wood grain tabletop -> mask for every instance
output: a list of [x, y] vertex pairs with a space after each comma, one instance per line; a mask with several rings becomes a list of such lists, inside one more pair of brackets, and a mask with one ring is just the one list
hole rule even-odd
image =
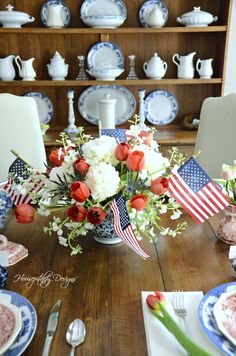
[[[22, 295], [29, 299], [36, 309], [38, 318], [38, 324], [35, 336], [24, 354], [28, 356], [41, 355], [44, 343], [48, 318], [52, 307], [56, 300], [61, 299], [62, 304], [58, 327], [51, 346], [50, 355], [62, 356], [70, 354], [70, 347], [66, 342], [65, 335], [70, 322], [77, 318], [81, 318], [85, 323], [87, 332], [85, 341], [76, 351], [78, 355], [89, 356], [147, 356], [147, 350], [141, 303], [141, 291], [152, 291], [157, 289], [163, 291], [171, 291], [175, 289], [182, 289], [186, 291], [194, 291], [201, 290], [205, 292], [218, 285], [229, 282], [234, 281], [233, 270], [228, 257], [229, 246], [217, 239], [216, 230], [220, 218], [215, 217], [202, 225], [197, 224], [186, 215], [181, 218], [188, 222], [188, 229], [180, 236], [173, 238], [161, 236], [156, 245], [151, 244], [146, 239], [141, 241], [143, 249], [150, 254], [150, 258], [145, 261], [137, 255], [123, 243], [111, 246], [99, 244], [90, 235], [79, 239], [83, 249], [83, 255], [71, 256], [69, 250], [58, 244], [56, 236], [49, 237], [42, 232], [43, 225], [47, 225], [48, 218], [39, 218], [34, 222], [27, 225], [17, 224], [12, 216], [4, 232], [9, 240], [23, 244], [29, 251], [29, 256], [14, 266], [9, 267], [9, 276], [6, 288]], [[164, 218], [162, 223], [170, 226], [174, 223]], [[40, 277], [33, 281], [31, 277]]]

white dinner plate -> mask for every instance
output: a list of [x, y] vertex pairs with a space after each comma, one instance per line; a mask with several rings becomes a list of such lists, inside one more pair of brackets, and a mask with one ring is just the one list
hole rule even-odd
[[4, 354], [4, 356], [20, 356], [26, 349], [30, 343], [35, 333], [37, 326], [37, 315], [35, 310], [32, 304], [24, 297], [14, 292], [6, 290], [0, 290], [0, 297], [1, 301], [5, 301], [11, 304], [20, 310], [21, 316], [21, 328], [15, 340]]
[[178, 103], [176, 97], [167, 91], [161, 90], [156, 90], [147, 95], [144, 101], [144, 105], [145, 117], [149, 122], [155, 125], [166, 125], [170, 123], [174, 120], [177, 115], [179, 108]]
[[47, 0], [42, 6], [40, 12], [40, 17], [42, 22], [45, 27], [47, 27], [47, 25], [46, 20], [43, 14], [44, 8], [48, 8], [50, 4], [51, 5], [56, 5], [61, 4], [63, 7], [62, 18], [63, 16], [64, 27], [67, 27], [69, 24], [71, 16], [69, 7], [62, 1], [60, 0]]
[[38, 92], [28, 92], [23, 95], [25, 96], [34, 98], [34, 99], [36, 102], [37, 107], [39, 115], [40, 123], [42, 124], [46, 124], [50, 122], [53, 116], [54, 111], [52, 102], [51, 101], [48, 96], [42, 93]]
[[81, 8], [80, 13], [82, 18], [89, 16], [121, 16], [126, 17], [127, 15], [127, 11], [125, 6], [123, 2], [119, 0], [85, 0], [82, 5]]
[[115, 115], [116, 125], [119, 125], [125, 122], [132, 117], [136, 107], [136, 102], [134, 97], [132, 93], [126, 88], [122, 86], [116, 85], [99, 85], [90, 87], [83, 92], [80, 96], [78, 102], [78, 109], [81, 115], [89, 122], [96, 125], [98, 124], [99, 116], [99, 100], [103, 98], [105, 94], [110, 94], [112, 98], [117, 100], [116, 104]]
[[123, 69], [124, 67], [124, 57], [120, 48], [115, 44], [111, 42], [98, 42], [90, 48], [87, 58], [87, 65], [89, 70], [96, 69], [118, 68]]
[[[7, 314], [3, 312], [0, 316], [0, 329], [3, 328], [4, 331], [7, 326], [9, 331], [9, 322], [11, 322], [12, 323], [11, 328], [11, 333], [8, 338], [8, 339], [0, 348], [0, 355], [1, 355], [9, 348], [16, 338], [20, 331], [22, 326], [21, 321], [21, 314], [20, 309], [19, 309], [8, 301], [7, 301], [2, 298], [0, 293], [0, 308], [5, 308]], [[6, 314], [7, 316], [8, 314], [8, 318], [10, 317], [10, 320], [6, 318]], [[1, 317], [3, 318], [1, 321]]]
[[167, 22], [168, 18], [168, 9], [166, 5], [160, 0], [146, 0], [148, 1], [144, 2], [139, 11], [139, 19], [142, 26], [147, 28], [148, 27], [148, 20], [150, 13], [153, 9], [155, 5], [159, 5], [158, 6], [161, 10], [165, 16], [165, 23]]

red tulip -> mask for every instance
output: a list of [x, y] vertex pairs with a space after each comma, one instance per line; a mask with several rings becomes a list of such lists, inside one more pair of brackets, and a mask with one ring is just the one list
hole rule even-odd
[[[64, 160], [66, 153], [65, 155], [65, 150], [63, 147], [60, 151], [60, 156], [59, 154], [59, 150], [57, 149], [52, 151], [49, 156], [49, 160], [57, 167], [60, 167], [64, 161]], [[68, 151], [72, 149], [71, 147], [66, 150]]]
[[89, 168], [89, 164], [82, 158], [81, 157], [79, 158], [74, 162], [74, 166], [77, 171], [82, 174], [82, 175], [84, 178]]
[[139, 138], [140, 136], [143, 140], [143, 143], [149, 146], [150, 146], [153, 140], [153, 132], [147, 131], [141, 131], [139, 135]]
[[115, 156], [117, 160], [122, 161], [126, 160], [130, 151], [131, 146], [128, 144], [124, 142], [119, 144], [118, 144], [115, 150]]
[[68, 215], [70, 220], [78, 222], [82, 222], [86, 218], [87, 212], [87, 211], [83, 206], [75, 205], [76, 206], [71, 206], [68, 210]]
[[164, 194], [167, 190], [169, 185], [169, 181], [168, 178], [164, 177], [161, 177], [156, 179], [151, 182], [151, 185], [150, 189], [153, 194], [160, 195]]
[[79, 202], [84, 202], [90, 195], [90, 191], [88, 187], [85, 183], [78, 181], [76, 181], [71, 184], [70, 189], [72, 198]]
[[100, 207], [96, 207], [96, 206], [89, 209], [87, 215], [87, 220], [91, 223], [95, 225], [101, 224], [104, 221], [106, 216], [106, 212], [102, 209]]
[[132, 171], [141, 171], [144, 167], [144, 153], [140, 151], [134, 151], [130, 153], [129, 153], [128, 157], [126, 161], [127, 168]]
[[140, 211], [144, 209], [146, 207], [148, 200], [146, 196], [141, 194], [138, 194], [134, 196], [130, 199], [130, 206], [135, 209]]
[[15, 213], [17, 222], [25, 224], [30, 223], [33, 221], [34, 221], [35, 211], [35, 210], [31, 205], [25, 204], [20, 204], [16, 206], [16, 208]]
[[156, 310], [158, 311], [160, 310], [159, 303], [162, 303], [164, 306], [166, 303], [166, 299], [164, 295], [160, 292], [159, 291], [155, 291], [155, 295], [150, 294], [150, 295], [147, 296], [146, 301], [148, 305], [152, 310]]

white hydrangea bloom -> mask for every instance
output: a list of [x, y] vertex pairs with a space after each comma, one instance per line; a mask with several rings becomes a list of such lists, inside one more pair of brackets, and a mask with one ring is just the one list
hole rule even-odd
[[161, 153], [156, 151], [150, 147], [144, 144], [134, 146], [133, 151], [138, 150], [138, 151], [142, 151], [144, 153], [145, 161], [144, 168], [148, 173], [150, 180], [152, 180], [159, 177], [164, 173], [165, 173], [166, 169], [169, 165], [170, 164], [168, 159], [164, 157]]
[[58, 236], [59, 244], [60, 244], [64, 246], [65, 247], [67, 247], [68, 246], [67, 239], [63, 237], [60, 235]]
[[179, 210], [174, 210], [173, 213], [170, 218], [172, 219], [170, 220], [175, 220], [179, 218], [181, 215], [181, 211]]
[[91, 194], [94, 200], [100, 202], [118, 193], [120, 188], [120, 178], [118, 173], [112, 165], [107, 163], [102, 162], [93, 166], [91, 165], [87, 173], [85, 181], [91, 192]]
[[83, 156], [86, 161], [90, 164], [105, 162], [109, 163], [113, 165], [117, 165], [118, 162], [115, 157], [115, 150], [117, 146], [117, 143], [114, 137], [104, 136], [102, 136], [98, 138], [90, 141], [86, 143], [82, 146]]

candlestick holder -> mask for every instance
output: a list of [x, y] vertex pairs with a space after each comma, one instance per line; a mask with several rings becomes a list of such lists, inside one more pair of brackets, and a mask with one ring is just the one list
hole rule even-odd
[[145, 91], [144, 89], [140, 89], [138, 92], [139, 96], [139, 123], [138, 125], [140, 129], [146, 131], [150, 131], [150, 129], [145, 123], [145, 116], [144, 103]]
[[78, 134], [79, 130], [79, 129], [75, 124], [75, 118], [73, 104], [74, 94], [74, 90], [69, 89], [67, 93], [68, 103], [69, 109], [68, 120], [69, 124], [67, 128], [64, 129], [65, 132], [71, 135], [75, 135]]
[[79, 73], [76, 79], [77, 80], [88, 80], [88, 78], [85, 72], [84, 68], [85, 56], [82, 55], [77, 57], [79, 61]]
[[138, 78], [135, 71], [135, 65], [136, 55], [132, 55], [134, 54], [128, 56], [128, 57], [130, 61], [130, 70], [128, 75], [126, 79], [129, 80], [137, 80]]

